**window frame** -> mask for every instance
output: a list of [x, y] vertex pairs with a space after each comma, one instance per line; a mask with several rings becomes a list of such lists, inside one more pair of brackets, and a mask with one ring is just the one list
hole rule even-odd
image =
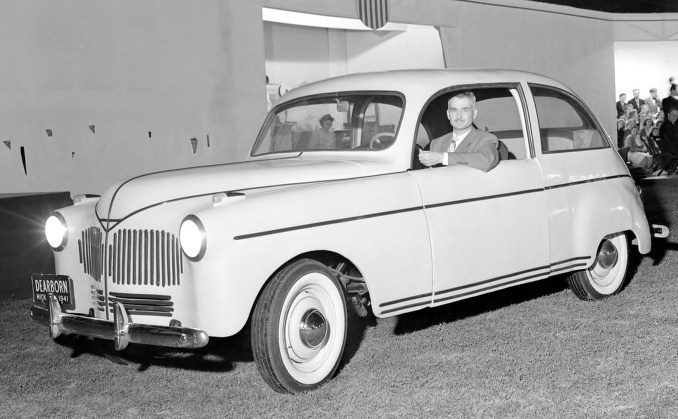
[[[519, 118], [522, 118], [521, 125], [521, 129], [526, 137], [525, 160], [530, 159], [534, 159], [536, 155], [533, 139], [530, 112], [527, 103], [527, 98], [522, 84], [519, 80], [513, 82], [502, 82], [480, 83], [462, 84], [449, 86], [439, 90], [432, 94], [420, 109], [412, 143], [412, 162], [416, 158], [417, 148], [417, 140], [420, 128], [429, 129], [422, 124], [422, 119], [432, 102], [436, 100], [441, 96], [453, 92], [459, 92], [469, 90], [497, 88], [504, 88], [508, 90], [514, 89], [518, 92], [518, 96], [522, 112], [518, 112]], [[430, 141], [434, 140], [429, 135]]]
[[[275, 116], [279, 113], [299, 105], [304, 102], [332, 98], [340, 98], [344, 96], [391, 96], [399, 98], [402, 102], [401, 112], [396, 131], [394, 135], [397, 141], [399, 132], [402, 126], [402, 122], [406, 112], [407, 101], [405, 96], [402, 92], [386, 90], [348, 90], [346, 91], [326, 92], [307, 95], [288, 101], [283, 102], [278, 104], [269, 111], [257, 134], [256, 139], [250, 149], [249, 157], [254, 158], [261, 158], [262, 156], [293, 153], [299, 155], [308, 152], [368, 152], [372, 153], [376, 152], [383, 151], [389, 148], [368, 150], [352, 149], [301, 150], [288, 150], [260, 152], [255, 154], [255, 150], [259, 147], [264, 140], [265, 132], [270, 126]], [[364, 123], [364, 114], [360, 118], [360, 132]]]
[[[579, 96], [561, 88], [555, 86], [539, 83], [535, 83], [527, 82], [534, 108], [537, 126], [539, 127], [540, 143], [541, 155], [581, 152], [607, 149], [612, 147], [611, 139], [605, 130], [595, 114]], [[573, 101], [580, 106], [583, 111], [586, 112], [589, 119], [592, 123], [594, 127], [598, 132], [606, 145], [598, 147], [558, 150], [544, 151], [541, 140], [541, 125], [539, 119], [539, 110], [534, 92], [535, 87], [553, 91]]]

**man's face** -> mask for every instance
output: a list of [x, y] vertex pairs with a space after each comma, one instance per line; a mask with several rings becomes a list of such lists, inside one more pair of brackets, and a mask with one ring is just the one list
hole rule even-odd
[[328, 130], [331, 128], [333, 120], [326, 119], [321, 122], [321, 124], [323, 129]]
[[678, 110], [673, 110], [669, 112], [668, 116], [668, 120], [673, 124], [678, 120]]
[[638, 99], [640, 93], [638, 89], [634, 89], [633, 92], [634, 99]]
[[447, 114], [451, 124], [455, 130], [459, 130], [462, 131], [470, 127], [477, 113], [473, 100], [469, 97], [461, 97], [463, 98], [454, 97], [448, 104], [448, 110]]
[[626, 96], [627, 95], [623, 94], [620, 97], [620, 101], [623, 102], [627, 101], [626, 100]]
[[653, 92], [649, 92], [651, 93], [651, 97], [654, 99], [658, 98], [657, 97], [657, 92], [655, 91], [651, 91]]

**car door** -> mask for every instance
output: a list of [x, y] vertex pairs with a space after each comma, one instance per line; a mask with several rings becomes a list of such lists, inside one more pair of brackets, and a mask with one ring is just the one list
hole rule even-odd
[[[549, 228], [540, 169], [534, 158], [525, 117], [526, 111], [521, 87], [517, 84], [504, 85], [467, 86], [448, 90], [431, 99], [427, 109], [422, 115], [422, 123], [434, 126], [431, 130], [439, 135], [444, 124], [450, 129], [445, 110], [449, 99], [460, 91], [473, 90], [477, 99], [478, 116], [474, 122], [479, 129], [494, 133], [507, 147], [511, 158], [500, 162], [498, 166], [486, 173], [476, 169], [462, 166], [445, 166], [411, 171], [419, 183], [432, 246], [433, 290], [432, 305], [438, 305], [522, 283], [545, 278], [549, 273]], [[431, 112], [441, 115], [446, 121], [436, 122]]]
[[543, 172], [543, 181], [551, 228], [551, 239], [549, 244], [552, 264], [560, 271], [580, 269], [590, 264], [593, 252], [605, 235], [618, 231], [619, 227], [615, 227], [614, 220], [623, 217], [625, 207], [620, 203], [618, 189], [610, 185], [624, 183], [633, 188], [629, 174], [616, 151], [612, 148], [608, 137], [590, 110], [574, 95], [560, 88], [537, 84], [529, 84], [528, 103], [536, 117], [532, 122], [538, 159]]

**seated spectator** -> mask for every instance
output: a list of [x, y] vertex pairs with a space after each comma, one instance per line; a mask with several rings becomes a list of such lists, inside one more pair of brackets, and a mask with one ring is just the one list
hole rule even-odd
[[634, 126], [631, 130], [631, 134], [625, 138], [625, 147], [629, 147], [628, 162], [635, 166], [645, 169], [649, 169], [652, 165], [652, 158], [646, 146], [642, 141], [638, 133], [638, 128]]
[[652, 120], [652, 119], [649, 118], [644, 120], [640, 127], [639, 134], [640, 137], [643, 142], [647, 145], [650, 137], [653, 131], [654, 127]]
[[[637, 127], [636, 121], [633, 119], [629, 119], [631, 120], [626, 121], [623, 133], [623, 138], [625, 139], [630, 135], [631, 135], [632, 128]], [[624, 148], [628, 145], [624, 144]]]
[[625, 138], [624, 131], [626, 123], [623, 119], [618, 119], [617, 122], [617, 138], [618, 148], [622, 148], [624, 146], [624, 142]]

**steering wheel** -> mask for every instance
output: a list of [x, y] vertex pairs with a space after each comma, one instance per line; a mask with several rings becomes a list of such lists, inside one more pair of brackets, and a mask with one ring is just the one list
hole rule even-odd
[[383, 149], [391, 145], [395, 140], [395, 135], [391, 133], [378, 133], [370, 139], [369, 146], [369, 150], [379, 149]]

